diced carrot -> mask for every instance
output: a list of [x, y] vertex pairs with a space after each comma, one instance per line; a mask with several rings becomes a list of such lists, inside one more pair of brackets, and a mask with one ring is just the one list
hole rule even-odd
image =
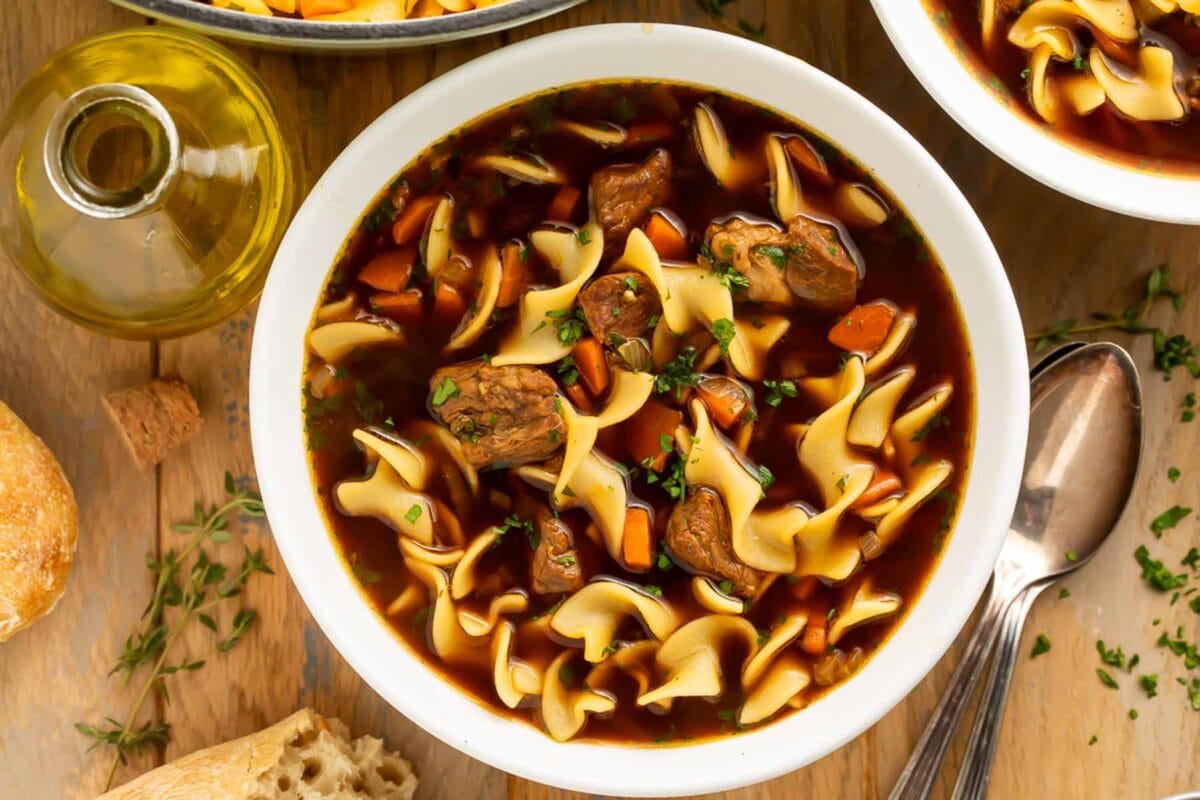
[[466, 218], [468, 231], [471, 237], [475, 239], [482, 239], [485, 237], [487, 228], [486, 224], [487, 220], [485, 212], [480, 207], [473, 207], [466, 212]]
[[565, 392], [576, 408], [585, 413], [590, 414], [594, 412], [595, 405], [583, 386], [577, 381], [564, 387]]
[[496, 305], [501, 308], [507, 308], [516, 304], [528, 285], [528, 268], [521, 256], [525, 246], [519, 242], [514, 241], [505, 244], [502, 249], [501, 258], [502, 263], [500, 288]]
[[897, 314], [897, 309], [888, 302], [877, 301], [855, 307], [834, 325], [827, 338], [830, 342], [846, 351], [870, 355], [876, 352], [885, 340]]
[[408, 244], [419, 237], [427, 221], [434, 211], [442, 198], [431, 195], [411, 199], [402, 213], [398, 216], [393, 225], [392, 232], [393, 240], [399, 245]]
[[721, 376], [713, 376], [701, 380], [696, 387], [698, 395], [719, 427], [729, 430], [740, 422], [749, 408], [750, 403], [745, 390], [733, 379]]
[[833, 186], [835, 181], [828, 168], [823, 157], [808, 140], [800, 136], [794, 136], [786, 139], [785, 148], [795, 164], [802, 170], [802, 176], [813, 180], [820, 185], [827, 187]]
[[572, 186], [562, 186], [551, 202], [546, 212], [548, 220], [561, 222], [570, 223], [582, 194], [581, 190]]
[[668, 436], [673, 440], [676, 427], [682, 422], [683, 416], [679, 410], [670, 407], [655, 399], [649, 399], [622, 429], [628, 432], [626, 440], [630, 455], [637, 464], [647, 463], [656, 471], [661, 471], [665, 468], [667, 455], [662, 446], [665, 441], [664, 436]]
[[383, 315], [401, 322], [413, 323], [419, 320], [423, 314], [422, 303], [422, 291], [416, 288], [400, 292], [383, 292], [374, 294], [368, 299], [373, 310]]
[[645, 232], [660, 257], [664, 259], [675, 260], [687, 259], [688, 251], [686, 234], [662, 213], [656, 212], [651, 215], [645, 227]]
[[417, 255], [417, 249], [414, 244], [401, 248], [380, 253], [367, 262], [359, 273], [358, 280], [382, 292], [395, 293], [405, 289], [410, 279]]
[[789, 585], [789, 589], [792, 595], [801, 600], [807, 600], [814, 595], [819, 585], [819, 580], [814, 576], [807, 576], [797, 580]]
[[651, 531], [649, 513], [643, 508], [634, 506], [627, 509], [625, 519], [622, 543], [622, 556], [627, 568], [637, 571], [649, 570], [653, 563], [653, 535]]
[[603, 396], [608, 387], [609, 379], [608, 369], [604, 359], [603, 347], [595, 337], [587, 337], [582, 339], [574, 346], [573, 355], [578, 372], [592, 394], [597, 397]]
[[438, 281], [434, 296], [434, 312], [439, 316], [445, 319], [460, 319], [467, 310], [467, 304], [462, 294], [453, 286], [443, 281]]
[[339, 13], [350, 10], [353, 6], [353, 0], [299, 0], [299, 8], [301, 16], [305, 18], [326, 14]]
[[800, 646], [803, 651], [811, 655], [821, 655], [825, 653], [827, 646], [827, 620], [825, 615], [815, 613], [808, 618], [801, 640]]
[[674, 134], [677, 129], [668, 122], [637, 123], [627, 130], [626, 146], [635, 146], [669, 140]]
[[865, 508], [901, 491], [903, 486], [897, 475], [893, 472], [877, 468], [873, 479], [864, 492], [855, 501], [851, 506], [852, 509]]

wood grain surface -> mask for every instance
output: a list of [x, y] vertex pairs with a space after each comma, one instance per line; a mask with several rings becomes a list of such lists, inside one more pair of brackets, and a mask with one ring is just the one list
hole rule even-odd
[[[127, 713], [131, 695], [106, 675], [151, 591], [143, 555], [171, 546], [170, 522], [188, 515], [194, 498], [217, 499], [224, 470], [252, 478], [246, 399], [253, 310], [246, 310], [206, 333], [159, 345], [117, 342], [77, 329], [43, 307], [0, 256], [0, 394], [60, 456], [76, 490], [83, 520], [78, 556], [65, 599], [49, 618], [0, 647], [0, 799], [92, 798], [103, 782], [108, 760], [87, 747], [71, 723]], [[1148, 441], [1140, 485], [1121, 527], [1093, 564], [1068, 581], [1069, 599], [1048, 590], [1034, 610], [1025, 638], [1044, 631], [1054, 643], [1049, 654], [1019, 663], [993, 780], [992, 798], [1156, 798], [1200, 787], [1200, 714], [1189, 710], [1175, 678], [1183, 674], [1182, 660], [1153, 645], [1160, 631], [1182, 625], [1191, 641], [1200, 637], [1200, 616], [1145, 588], [1131, 552], [1142, 542], [1173, 566], [1199, 538], [1194, 517], [1156, 542], [1147, 527], [1153, 516], [1173, 504], [1199, 505], [1200, 422], [1182, 426], [1177, 407], [1194, 380], [1165, 382], [1151, 369], [1149, 341], [1120, 336], [1144, 370]], [[1128, 219], [1082, 205], [1040, 186], [990, 155], [932, 102], [898, 59], [864, 0], [739, 0], [739, 11], [751, 20], [765, 19], [768, 43], [819, 66], [857, 89], [910, 130], [941, 162], [979, 212], [1009, 271], [1028, 330], [1101, 309], [1122, 309], [1139, 296], [1139, 282], [1154, 264], [1169, 263], [1189, 302], [1184, 313], [1158, 308], [1151, 321], [1177, 331], [1200, 333], [1200, 231]], [[154, 711], [175, 735], [167, 751], [138, 758], [117, 773], [120, 782], [157, 763], [266, 725], [307, 704], [346, 720], [357, 732], [381, 735], [415, 762], [423, 777], [419, 797], [452, 799], [581, 800], [580, 796], [514, 779], [465, 757], [423, 733], [372, 692], [333, 650], [293, 590], [265, 525], [246, 532], [253, 546], [263, 545], [279, 575], [257, 582], [247, 601], [261, 612], [258, 625], [238, 649], [193, 674], [169, 679], [173, 702]], [[388, 56], [345, 58], [240, 51], [273, 89], [279, 112], [302, 154], [307, 186], [366, 124], [406, 94], [451, 67], [517, 39], [575, 25], [632, 20], [710, 24], [693, 0], [592, 0], [568, 13], [518, 30], [441, 48]], [[718, 796], [728, 800], [886, 797], [948, 677], [958, 646], [910, 696], [870, 731], [814, 765], [769, 783]], [[134, 471], [99, 406], [102, 392], [169, 372], [180, 372], [195, 389], [207, 424], [202, 435], [145, 476]], [[99, 0], [5, 0], [0, 20], [0, 103], [7, 104], [22, 80], [56, 50], [89, 34], [144, 22]], [[1115, 692], [1102, 686], [1095, 676], [1097, 637], [1142, 655], [1141, 671], [1160, 673], [1160, 696], [1149, 701], [1128, 675]], [[185, 643], [191, 655], [205, 656], [209, 638], [198, 635]], [[1178, 484], [1167, 480], [1168, 465], [1183, 470]], [[937, 792], [946, 796], [953, 779], [949, 769]]]

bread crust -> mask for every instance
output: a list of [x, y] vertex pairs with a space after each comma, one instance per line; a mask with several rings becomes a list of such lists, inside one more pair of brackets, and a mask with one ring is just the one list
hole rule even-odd
[[52, 610], [63, 594], [77, 544], [78, 512], [74, 494], [59, 463], [44, 442], [25, 425], [7, 405], [0, 401], [0, 643], [6, 640]]
[[[249, 735], [192, 753], [142, 775], [132, 781], [97, 798], [101, 800], [240, 800], [273, 796], [260, 793], [260, 778], [281, 762], [287, 747], [314, 731], [325, 731], [346, 740], [346, 728], [335, 719], [326, 720], [311, 709], [305, 708], [269, 727]], [[405, 796], [411, 799], [417, 780], [409, 768], [403, 789]]]

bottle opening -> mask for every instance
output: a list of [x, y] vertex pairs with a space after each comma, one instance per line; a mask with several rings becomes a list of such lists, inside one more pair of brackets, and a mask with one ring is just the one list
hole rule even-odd
[[121, 84], [104, 84], [84, 89], [71, 96], [57, 113], [48, 130], [45, 155], [47, 171], [57, 194], [68, 205], [90, 216], [113, 219], [136, 215], [156, 206], [168, 190], [178, 170], [179, 152], [178, 134], [171, 116], [156, 98], [138, 87]]

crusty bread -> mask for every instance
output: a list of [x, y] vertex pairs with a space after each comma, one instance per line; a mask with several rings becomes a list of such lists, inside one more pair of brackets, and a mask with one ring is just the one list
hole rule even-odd
[[0, 643], [52, 610], [63, 594], [77, 543], [78, 514], [74, 495], [60, 465], [47, 447], [4, 403], [0, 401]]
[[127, 784], [101, 796], [98, 800], [297, 800], [411, 800], [418, 783], [410, 764], [398, 755], [384, 750], [381, 740], [368, 736], [350, 741], [348, 728], [337, 719], [324, 718], [311, 709], [303, 709], [262, 731], [190, 754], [145, 774]]

